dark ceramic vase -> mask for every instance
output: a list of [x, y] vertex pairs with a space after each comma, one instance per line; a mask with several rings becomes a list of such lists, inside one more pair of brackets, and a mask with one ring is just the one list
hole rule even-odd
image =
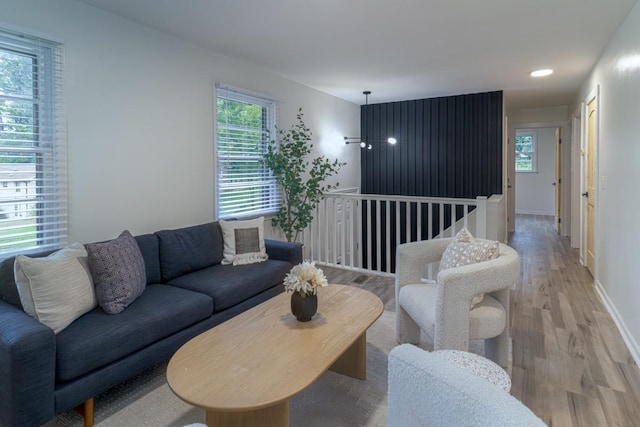
[[317, 295], [313, 295], [304, 297], [297, 292], [293, 292], [291, 298], [291, 311], [299, 322], [305, 322], [310, 321], [317, 311]]

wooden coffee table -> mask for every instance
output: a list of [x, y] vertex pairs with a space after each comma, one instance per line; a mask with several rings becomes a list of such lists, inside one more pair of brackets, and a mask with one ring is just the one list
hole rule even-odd
[[170, 361], [167, 370], [167, 380], [174, 393], [185, 402], [205, 409], [207, 426], [287, 426], [289, 418], [289, 399], [309, 386], [328, 369], [360, 379], [366, 379], [366, 331], [384, 311], [380, 298], [365, 290], [343, 285], [331, 285], [318, 291], [318, 311], [310, 322], [298, 322], [290, 311], [290, 294], [281, 294], [229, 320], [194, 338], [179, 349]]

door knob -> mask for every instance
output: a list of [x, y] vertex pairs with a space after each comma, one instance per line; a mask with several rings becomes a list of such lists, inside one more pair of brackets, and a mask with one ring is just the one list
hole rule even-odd
[[556, 182], [553, 182], [552, 185], [555, 186], [556, 186]]
[[581, 194], [583, 197], [588, 197], [588, 191]]

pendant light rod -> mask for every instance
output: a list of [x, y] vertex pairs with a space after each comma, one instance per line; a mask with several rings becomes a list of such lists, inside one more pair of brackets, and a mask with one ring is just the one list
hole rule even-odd
[[[365, 148], [371, 150], [373, 146], [367, 136], [363, 137], [353, 137], [343, 136], [345, 144], [355, 143], [359, 143], [360, 147], [364, 149]], [[365, 97], [365, 105], [368, 105], [368, 97], [372, 91], [366, 90], [362, 92]], [[394, 146], [397, 142], [396, 138], [392, 137], [386, 139], [387, 143]]]
[[366, 90], [362, 92], [365, 96], [365, 105], [368, 105], [368, 97], [371, 93], [371, 91], [367, 90]]

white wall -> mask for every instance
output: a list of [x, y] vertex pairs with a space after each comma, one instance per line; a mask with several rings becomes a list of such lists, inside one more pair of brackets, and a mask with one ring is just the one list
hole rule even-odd
[[556, 128], [541, 128], [537, 129], [518, 129], [518, 130], [535, 132], [536, 136], [537, 172], [516, 172], [516, 185], [515, 190], [516, 213], [548, 215], [555, 215], [555, 187], [551, 186], [555, 179], [555, 138]]
[[347, 162], [339, 178], [341, 186], [359, 186], [360, 154], [358, 146], [343, 144], [342, 136], [359, 134], [360, 110], [358, 106], [277, 76], [252, 64], [218, 54], [72, 0], [1, 0], [0, 21], [63, 39], [66, 53], [66, 109], [68, 121], [68, 149], [70, 213], [70, 241], [86, 242], [112, 238], [125, 228], [136, 234], [212, 221], [215, 213], [213, 92], [214, 84], [219, 82], [271, 95], [281, 100], [280, 126], [287, 127], [295, 120], [295, 114], [299, 107], [303, 107], [306, 124], [314, 131], [316, 149], [327, 156]]
[[509, 110], [508, 112], [510, 123], [514, 125], [520, 123], [545, 123], [564, 122], [568, 121], [569, 115], [569, 106], [563, 105], [564, 106], [547, 107]]
[[596, 282], [634, 354], [636, 361], [640, 362], [640, 316], [638, 308], [640, 304], [640, 251], [638, 241], [640, 234], [640, 200], [637, 188], [640, 178], [640, 4], [636, 4], [603, 53], [588, 80], [582, 85], [576, 104], [583, 102], [589, 92], [600, 85], [600, 103], [597, 168], [598, 183], [596, 195], [595, 248], [596, 262]]

